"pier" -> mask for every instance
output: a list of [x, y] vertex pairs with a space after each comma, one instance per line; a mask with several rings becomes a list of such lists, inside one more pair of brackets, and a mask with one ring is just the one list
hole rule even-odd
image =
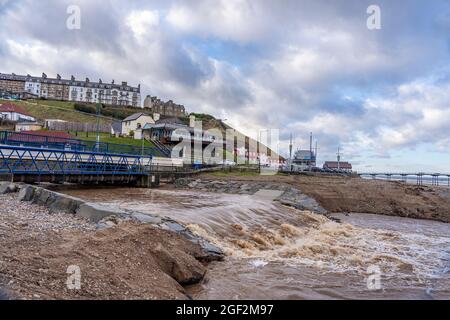
[[[441, 173], [428, 173], [421, 172], [417, 173], [359, 173], [359, 176], [363, 178], [368, 178], [384, 180], [391, 181], [402, 181], [406, 183], [411, 180], [416, 181], [416, 185], [421, 185], [430, 184], [436, 186], [443, 185], [450, 186], [450, 174], [448, 173], [445, 174]], [[428, 181], [431, 183], [426, 183]]]

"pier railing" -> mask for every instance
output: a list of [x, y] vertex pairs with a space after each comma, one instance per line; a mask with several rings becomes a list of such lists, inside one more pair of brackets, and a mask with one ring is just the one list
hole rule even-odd
[[359, 177], [367, 178], [391, 181], [401, 181], [406, 183], [410, 181], [411, 179], [416, 182], [417, 185], [423, 185], [428, 184], [437, 186], [446, 184], [444, 185], [450, 186], [450, 174], [444, 173], [427, 173], [423, 172], [415, 173], [397, 173], [379, 172], [377, 173], [359, 173]]

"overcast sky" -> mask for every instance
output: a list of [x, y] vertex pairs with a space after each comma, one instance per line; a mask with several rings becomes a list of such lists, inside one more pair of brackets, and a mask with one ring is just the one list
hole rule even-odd
[[[60, 75], [68, 77], [126, 81], [133, 85], [141, 84], [143, 98], [149, 94], [185, 105], [189, 111], [210, 113], [254, 137], [259, 129], [280, 128], [282, 150], [286, 151], [290, 133], [294, 134], [296, 147], [309, 148], [309, 132], [313, 131], [319, 143], [319, 157], [321, 161], [335, 159], [338, 146], [342, 149], [344, 159], [351, 161], [359, 171], [423, 171], [450, 172], [450, 58], [450, 2], [445, 0], [422, 1], [418, 0], [358, 0], [334, 1], [306, 0], [282, 1], [206, 0], [202, 1], [40, 0], [0, 0], [0, 72], [40, 75], [43, 71], [50, 76]], [[381, 8], [381, 30], [367, 29], [367, 6], [375, 4]], [[78, 5], [81, 11], [81, 29], [69, 30], [66, 25], [69, 5]]]

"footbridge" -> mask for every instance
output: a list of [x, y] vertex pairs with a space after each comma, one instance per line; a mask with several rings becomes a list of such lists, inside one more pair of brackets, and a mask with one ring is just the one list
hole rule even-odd
[[58, 183], [67, 182], [84, 184], [89, 183], [128, 184], [145, 187], [156, 186], [159, 182], [160, 173], [174, 172], [182, 174], [186, 171], [183, 167], [182, 161], [174, 160], [163, 156], [158, 148], [143, 148], [107, 143], [102, 143], [57, 137], [2, 131], [0, 135], [0, 175], [14, 181], [18, 181], [30, 183], [39, 182], [51, 182]]

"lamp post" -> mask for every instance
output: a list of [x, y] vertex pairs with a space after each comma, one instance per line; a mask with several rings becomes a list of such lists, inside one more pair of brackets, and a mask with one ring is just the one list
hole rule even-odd
[[144, 133], [141, 127], [141, 132], [142, 148], [142, 158], [144, 155], [144, 148], [145, 142]]
[[99, 134], [100, 126], [100, 110], [102, 106], [100, 103], [97, 103], [96, 106], [96, 115], [97, 119], [96, 130], [96, 145], [97, 151], [99, 151], [100, 145], [100, 132]]

